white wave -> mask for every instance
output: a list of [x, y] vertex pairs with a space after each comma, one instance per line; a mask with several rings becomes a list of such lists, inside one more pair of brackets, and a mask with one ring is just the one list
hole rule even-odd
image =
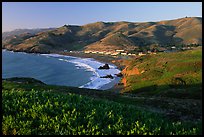
[[94, 67], [93, 69], [93, 67], [89, 65], [79, 61], [80, 60], [74, 61], [72, 60], [68, 62], [76, 64], [75, 66], [78, 67], [82, 67], [88, 71], [92, 71], [98, 78], [99, 76], [99, 75], [96, 71]]
[[104, 63], [99, 62], [93, 59], [87, 58], [84, 59], [76, 59], [69, 62], [71, 62], [75, 63], [79, 66], [81, 66], [85, 68], [90, 71], [92, 71], [95, 75], [94, 74], [91, 78], [91, 81], [79, 87], [80, 88], [81, 88], [98, 89], [114, 80], [115, 78], [114, 79], [104, 78], [99, 78], [107, 75], [113, 75], [111, 76], [116, 77], [115, 74], [117, 74], [121, 71], [117, 69], [116, 66], [112, 65], [108, 65], [110, 66], [110, 69], [105, 70], [104, 68], [104, 70], [98, 69], [99, 67], [104, 65]]
[[[90, 82], [87, 83], [83, 85], [79, 86], [79, 88], [85, 88], [94, 89], [98, 89], [114, 80], [116, 76], [114, 75], [120, 73], [120, 72], [115, 65], [109, 64], [110, 69], [98, 69], [99, 67], [104, 65], [106, 63], [99, 62], [94, 59], [90, 58], [84, 58], [68, 56], [64, 55], [54, 54], [40, 54], [47, 57], [53, 57], [60, 58], [57, 60], [68, 62], [75, 64], [76, 68], [78, 69], [83, 68], [87, 71], [89, 71], [93, 73], [92, 77], [90, 77]], [[107, 75], [112, 75], [114, 77], [113, 79], [105, 78], [99, 78]], [[64, 59], [67, 58], [69, 59]]]
[[59, 60], [64, 61], [62, 60], [65, 60], [60, 58]]
[[72, 58], [74, 59], [78, 57], [67, 56], [67, 55], [53, 54], [39, 54], [41, 55], [50, 57], [54, 57], [58, 58], [59, 57]]
[[105, 79], [97, 77], [95, 79], [79, 87], [80, 88], [85, 88], [94, 89], [98, 89], [102, 87], [102, 86], [111, 82], [113, 80], [107, 79]]
[[62, 61], [69, 62], [69, 60], [60, 58], [58, 60]]
[[55, 57], [63, 57], [63, 55], [55, 54], [40, 54], [44, 56]]

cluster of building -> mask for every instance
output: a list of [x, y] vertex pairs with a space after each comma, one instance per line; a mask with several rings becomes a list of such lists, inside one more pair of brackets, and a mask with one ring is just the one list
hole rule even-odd
[[118, 49], [119, 50], [111, 51], [96, 51], [88, 50], [83, 52], [86, 53], [99, 54], [108, 55], [117, 56], [117, 55], [132, 56], [136, 56], [137, 55], [142, 56], [148, 54], [156, 54], [156, 52], [153, 52], [149, 51], [146, 53], [140, 52], [137, 54], [133, 53], [129, 53], [129, 52], [124, 50]]
[[190, 50], [194, 48], [195, 47], [186, 46], [188, 47], [182, 47], [178, 48], [174, 46], [173, 46], [169, 48], [164, 50], [163, 52], [172, 52], [181, 51]]
[[[84, 53], [90, 53], [97, 54], [110, 55], [114, 56], [121, 55], [128, 55], [127, 51], [126, 53], [125, 50], [121, 50], [109, 51], [97, 51], [87, 50], [89, 51], [84, 51]], [[135, 54], [130, 54], [129, 52], [129, 55], [133, 55]]]
[[90, 54], [88, 53], [95, 54], [107, 55], [116, 56], [120, 55], [127, 56], [143, 56], [149, 54], [157, 54], [157, 52], [175, 52], [181, 50], [189, 50], [193, 48], [194, 47], [183, 47], [180, 49], [179, 49], [174, 46], [170, 47], [169, 49], [165, 48], [161, 48], [158, 50], [159, 49], [155, 50], [157, 49], [148, 50], [145, 52], [130, 53], [132, 52], [130, 51], [125, 50], [121, 49], [118, 49], [114, 51], [97, 51], [93, 50], [79, 51], [70, 51], [64, 50], [64, 52], [77, 53], [81, 53]]

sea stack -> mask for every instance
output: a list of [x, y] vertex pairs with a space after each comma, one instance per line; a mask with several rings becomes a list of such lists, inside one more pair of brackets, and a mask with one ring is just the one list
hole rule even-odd
[[107, 64], [103, 65], [105, 66], [101, 66], [97, 69], [110, 69], [109, 65]]

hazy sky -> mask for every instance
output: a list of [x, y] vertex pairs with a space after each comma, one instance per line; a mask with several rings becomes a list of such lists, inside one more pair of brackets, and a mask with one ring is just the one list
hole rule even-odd
[[99, 21], [110, 22], [120, 21], [139, 22], [157, 21], [181, 18], [186, 16], [193, 17], [202, 17], [202, 2], [2, 2], [2, 31], [8, 31], [16, 29], [29, 28], [40, 28], [59, 27], [65, 24], [76, 25], [82, 25]]

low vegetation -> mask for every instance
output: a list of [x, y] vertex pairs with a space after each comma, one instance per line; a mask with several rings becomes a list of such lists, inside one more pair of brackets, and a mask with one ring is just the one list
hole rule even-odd
[[[60, 135], [107, 135], [111, 134], [132, 135], [189, 135], [187, 134], [194, 135], [201, 134], [202, 131], [201, 126], [201, 121], [193, 121], [189, 122], [185, 121], [177, 121], [169, 119], [160, 113], [151, 112], [131, 104], [120, 103], [101, 98], [95, 98], [73, 93], [72, 89], [67, 87], [67, 89], [62, 92], [56, 89], [64, 88], [59, 86], [48, 86], [39, 82], [31, 81], [26, 84], [21, 81], [10, 82], [10, 81], [3, 80], [2, 101], [2, 112], [3, 116], [2, 123], [2, 131], [4, 135]], [[42, 86], [43, 88], [38, 88]], [[95, 90], [91, 90], [90, 92]]]

